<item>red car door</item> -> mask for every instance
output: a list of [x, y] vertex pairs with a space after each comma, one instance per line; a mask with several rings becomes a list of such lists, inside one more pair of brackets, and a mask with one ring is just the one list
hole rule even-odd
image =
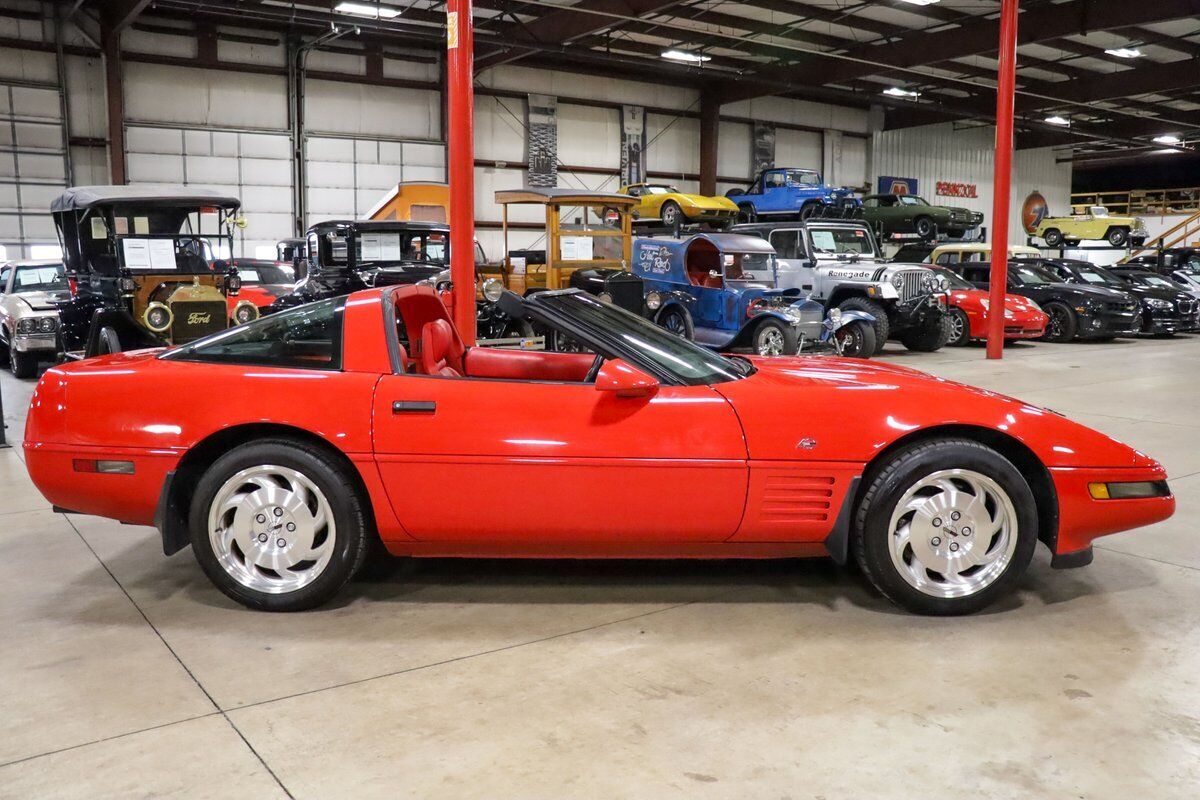
[[746, 450], [741, 426], [729, 403], [709, 386], [662, 387], [651, 397], [621, 399], [590, 384], [408, 375], [385, 376], [375, 389], [373, 438], [377, 461], [393, 508], [409, 534], [419, 540], [478, 542], [717, 542], [733, 536], [743, 514], [747, 482]]

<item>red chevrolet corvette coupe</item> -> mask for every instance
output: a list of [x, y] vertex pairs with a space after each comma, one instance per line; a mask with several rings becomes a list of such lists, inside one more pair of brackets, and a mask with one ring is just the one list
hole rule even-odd
[[1170, 517], [1175, 505], [1162, 467], [1149, 457], [1048, 410], [899, 367], [831, 357], [726, 358], [576, 289], [500, 298], [505, 312], [579, 345], [578, 353], [464, 347], [437, 294], [425, 286], [372, 289], [294, 308], [180, 347], [100, 357], [49, 369], [32, 398], [24, 444], [30, 475], [57, 508], [158, 527], [167, 555], [191, 544], [202, 569], [223, 592], [249, 607], [277, 611], [309, 608], [330, 599], [354, 575], [375, 536], [395, 555], [498, 557], [853, 557], [881, 593], [917, 613], [958, 614], [978, 609], [1017, 585], [1040, 539], [1059, 568], [1090, 563], [1092, 539]]
[[[986, 339], [990, 300], [988, 292], [975, 286], [953, 271], [935, 266], [935, 270], [950, 282], [949, 317], [951, 332], [947, 344], [954, 346], [967, 345], [971, 340]], [[1049, 316], [1032, 300], [1015, 294], [1005, 294], [1004, 337], [1006, 341], [1037, 338], [1044, 335]]]

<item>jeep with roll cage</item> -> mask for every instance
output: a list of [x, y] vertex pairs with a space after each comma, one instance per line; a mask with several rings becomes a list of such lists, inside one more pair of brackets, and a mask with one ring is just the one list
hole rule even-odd
[[874, 317], [876, 352], [880, 352], [889, 338], [896, 338], [909, 349], [917, 351], [936, 351], [946, 344], [949, 334], [947, 313], [948, 281], [924, 265], [891, 263], [886, 261], [868, 224], [858, 221], [811, 219], [804, 221], [741, 224], [733, 227], [733, 232], [755, 235], [768, 240], [777, 253], [779, 288], [794, 288], [829, 307], [861, 311]]
[[133, 349], [185, 343], [259, 316], [252, 303], [235, 302], [231, 313], [228, 298], [237, 295], [241, 280], [228, 258], [233, 251], [233, 230], [246, 224], [237, 215], [241, 200], [215, 190], [196, 186], [144, 185], [136, 186], [83, 186], [70, 188], [53, 201], [51, 210], [62, 250], [71, 297], [58, 302], [60, 357], [78, 358]]

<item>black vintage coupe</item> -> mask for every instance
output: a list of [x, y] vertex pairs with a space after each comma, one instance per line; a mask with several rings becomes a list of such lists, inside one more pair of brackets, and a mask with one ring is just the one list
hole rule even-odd
[[[1129, 292], [1105, 287], [1065, 282], [1035, 264], [1015, 260], [1009, 263], [1007, 292], [1034, 299], [1049, 317], [1044, 340], [1052, 342], [1067, 342], [1077, 339], [1107, 340], [1140, 332], [1142, 324], [1140, 301]], [[951, 266], [970, 282], [982, 288], [987, 288], [990, 275], [990, 262], [963, 262]]]

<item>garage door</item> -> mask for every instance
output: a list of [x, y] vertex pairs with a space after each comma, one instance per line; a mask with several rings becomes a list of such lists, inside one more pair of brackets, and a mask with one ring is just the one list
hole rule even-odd
[[0, 246], [5, 250], [0, 255], [8, 258], [51, 257], [57, 250], [57, 239], [49, 212], [50, 202], [66, 187], [65, 141], [59, 90], [52, 86], [0, 81]]
[[402, 181], [446, 181], [444, 145], [437, 143], [397, 141], [368, 138], [310, 136], [307, 140], [307, 198], [308, 224], [335, 218], [344, 219], [364, 217], [384, 195]]
[[292, 179], [290, 161], [290, 137], [286, 134], [162, 126], [129, 125], [126, 132], [127, 166], [130, 183], [181, 183], [202, 185], [225, 191], [240, 198], [247, 226], [235, 234], [235, 255], [243, 257], [273, 257], [276, 240], [292, 236]]

